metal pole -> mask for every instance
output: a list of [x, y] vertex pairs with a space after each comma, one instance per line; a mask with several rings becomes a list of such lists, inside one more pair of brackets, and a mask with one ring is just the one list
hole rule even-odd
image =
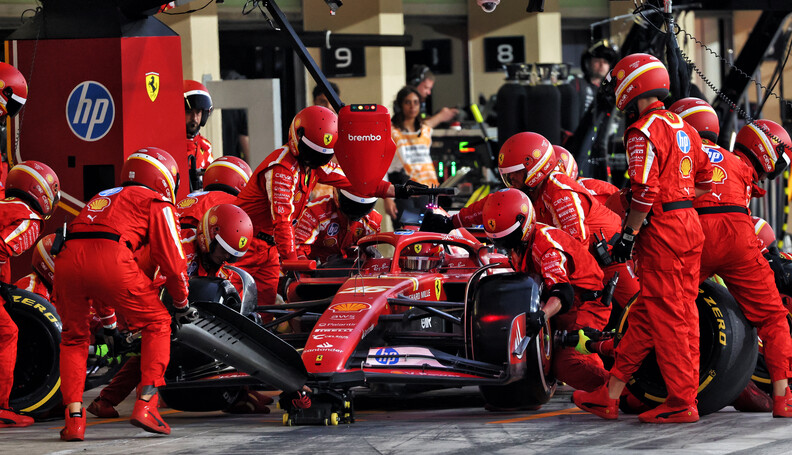
[[264, 5], [279, 28], [285, 30], [288, 36], [294, 50], [300, 58], [313, 79], [322, 90], [336, 111], [338, 113], [343, 105], [338, 95], [332, 88], [322, 72], [287, 19], [274, 0], [264, 1]]

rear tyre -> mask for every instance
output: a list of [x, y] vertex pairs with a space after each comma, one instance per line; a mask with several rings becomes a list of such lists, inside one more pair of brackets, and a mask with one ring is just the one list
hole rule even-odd
[[[732, 403], [748, 383], [757, 361], [757, 336], [755, 331], [743, 315], [734, 299], [723, 286], [706, 280], [700, 287], [696, 303], [699, 311], [700, 341], [700, 375], [699, 392], [697, 397], [699, 414], [704, 415], [715, 412]], [[667, 395], [665, 384], [656, 361], [655, 353], [651, 352], [633, 376], [633, 381], [627, 385], [630, 391], [644, 403], [652, 407], [662, 403]], [[629, 319], [629, 308], [626, 308], [618, 331], [623, 332]]]
[[17, 288], [9, 291], [14, 298], [14, 303], [6, 309], [18, 328], [19, 333], [16, 364], [14, 371], [14, 383], [10, 397], [10, 406], [35, 418], [47, 416], [49, 411], [61, 403], [62, 399], [60, 388], [61, 381], [59, 367], [59, 347], [61, 336], [61, 320], [54, 306], [40, 295]]

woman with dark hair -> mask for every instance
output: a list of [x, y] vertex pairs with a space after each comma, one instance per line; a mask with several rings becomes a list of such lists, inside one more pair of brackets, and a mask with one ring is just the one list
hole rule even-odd
[[[430, 186], [438, 186], [438, 181], [436, 171], [430, 153], [432, 128], [422, 123], [420, 118], [421, 102], [420, 94], [414, 87], [404, 86], [397, 94], [392, 113], [392, 137], [397, 146], [397, 150], [388, 172], [389, 179], [393, 184], [404, 183], [409, 179]], [[413, 213], [422, 213], [429, 201], [429, 197], [424, 196], [395, 201], [391, 199], [385, 199], [385, 210], [393, 219], [395, 228], [401, 227], [401, 218], [405, 211]]]

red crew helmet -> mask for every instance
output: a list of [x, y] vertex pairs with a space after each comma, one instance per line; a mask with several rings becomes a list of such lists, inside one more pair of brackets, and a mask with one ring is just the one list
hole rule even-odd
[[482, 211], [484, 226], [487, 235], [497, 246], [509, 249], [516, 249], [527, 240], [535, 227], [536, 217], [530, 198], [523, 192], [514, 188], [507, 188], [491, 194], [486, 199]]
[[199, 247], [203, 253], [211, 254], [218, 245], [230, 256], [227, 262], [234, 262], [243, 256], [247, 250], [253, 234], [252, 222], [247, 214], [240, 208], [232, 204], [220, 204], [209, 209], [203, 216], [197, 232]]
[[204, 127], [213, 109], [213, 105], [210, 93], [206, 87], [200, 82], [192, 80], [184, 80], [184, 93], [185, 111], [189, 111], [193, 109], [198, 109], [202, 111], [200, 127]]
[[164, 150], [154, 147], [147, 147], [139, 150], [129, 156], [122, 167], [121, 178], [124, 185], [136, 184], [144, 186], [161, 194], [165, 200], [175, 203], [175, 199], [178, 188], [180, 177], [178, 165], [171, 155]]
[[781, 125], [769, 120], [757, 120], [753, 123], [748, 124], [741, 128], [736, 137], [735, 152], [743, 154], [753, 163], [760, 179], [768, 178], [773, 179], [788, 167], [790, 160], [789, 153], [791, 152], [792, 142], [788, 133]]
[[526, 173], [524, 183], [530, 189], [536, 188], [557, 165], [554, 152], [551, 143], [539, 133], [523, 132], [510, 137], [501, 148], [498, 159], [498, 167], [502, 178], [507, 187], [513, 186], [507, 175], [525, 169]]
[[760, 249], [763, 250], [775, 247], [777, 239], [774, 231], [770, 225], [763, 219], [759, 217], [751, 216], [754, 225], [754, 229], [760, 243]]
[[222, 156], [213, 161], [206, 169], [203, 178], [204, 189], [208, 191], [217, 190], [236, 195], [244, 188], [252, 174], [252, 170], [246, 162], [240, 158], [232, 156]]
[[336, 114], [323, 106], [309, 106], [298, 113], [294, 118], [289, 129], [289, 149], [303, 165], [314, 169], [326, 164], [332, 159], [334, 152], [333, 148], [338, 138], [338, 123]]
[[558, 161], [558, 167], [561, 171], [574, 180], [577, 180], [579, 173], [579, 169], [575, 159], [569, 151], [563, 147], [557, 145], [553, 145], [555, 157]]
[[700, 136], [713, 142], [717, 141], [719, 133], [719, 120], [715, 111], [706, 101], [698, 98], [689, 97], [681, 99], [672, 104], [669, 110], [677, 114], [699, 132]]
[[640, 53], [635, 53], [622, 58], [605, 78], [605, 83], [614, 88], [616, 107], [621, 111], [625, 111], [635, 100], [652, 96], [662, 99], [668, 95], [670, 84], [668, 72], [663, 63], [652, 55]]
[[39, 213], [46, 219], [50, 217], [60, 199], [60, 187], [58, 177], [50, 167], [40, 161], [28, 160], [17, 164], [9, 171], [6, 182], [6, 197], [17, 197], [29, 203], [33, 209]]
[[0, 117], [6, 115], [13, 117], [19, 112], [26, 102], [28, 95], [28, 88], [27, 83], [23, 75], [14, 67], [6, 63], [0, 62]]
[[39, 240], [34, 249], [32, 255], [32, 260], [31, 264], [33, 269], [45, 282], [51, 287], [54, 279], [54, 257], [50, 253], [55, 237], [55, 233], [49, 234]]

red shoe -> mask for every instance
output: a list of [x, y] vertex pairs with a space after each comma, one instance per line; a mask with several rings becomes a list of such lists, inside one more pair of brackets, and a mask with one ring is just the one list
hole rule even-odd
[[579, 408], [607, 420], [614, 420], [618, 418], [618, 413], [619, 399], [612, 399], [609, 397], [607, 385], [604, 385], [599, 388], [591, 392], [586, 392], [582, 390], [576, 390], [573, 394], [573, 401]]
[[149, 432], [168, 435], [171, 431], [169, 425], [164, 422], [157, 409], [158, 399], [158, 394], [154, 394], [148, 402], [141, 399], [136, 400], [130, 422], [133, 425]]
[[787, 387], [785, 396], [773, 396], [773, 417], [792, 417], [792, 392]]
[[649, 411], [644, 412], [638, 416], [639, 420], [644, 423], [691, 423], [699, 420], [699, 416], [697, 408], [695, 404], [681, 407], [670, 407], [664, 403]]
[[749, 381], [746, 387], [732, 404], [737, 411], [744, 412], [771, 412], [773, 409], [773, 401], [770, 395], [769, 395], [758, 387], [753, 381]]
[[267, 414], [271, 412], [267, 405], [274, 403], [272, 398], [257, 391], [248, 390], [230, 407], [223, 412], [235, 414]]
[[82, 410], [82, 415], [78, 417], [72, 417], [67, 407], [65, 411], [65, 425], [60, 434], [60, 439], [64, 441], [83, 441], [86, 425], [86, 416], [84, 407]]
[[0, 427], [25, 427], [30, 425], [34, 423], [34, 419], [28, 416], [23, 415], [19, 414], [12, 410], [7, 408], [0, 408]]
[[619, 406], [620, 410], [626, 414], [638, 415], [651, 409], [650, 407], [643, 403], [640, 399], [630, 392], [626, 388], [620, 397], [620, 402]]
[[117, 411], [109, 401], [99, 396], [87, 407], [87, 411], [96, 416], [102, 418], [118, 418], [119, 414]]

